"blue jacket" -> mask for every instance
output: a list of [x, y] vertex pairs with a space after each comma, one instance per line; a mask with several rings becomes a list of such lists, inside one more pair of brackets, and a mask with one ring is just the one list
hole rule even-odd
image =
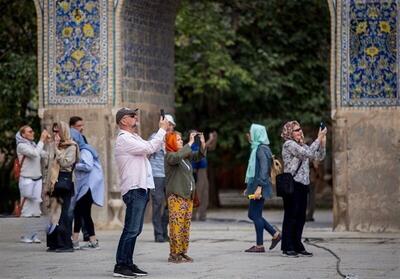
[[104, 184], [103, 173], [101, 165], [98, 158], [94, 158], [94, 157], [90, 151], [86, 149], [82, 149], [80, 152], [80, 162], [76, 164], [75, 168], [76, 188], [76, 193], [75, 197], [76, 201], [83, 197], [88, 191], [90, 188], [93, 200], [96, 205], [100, 206], [104, 206]]
[[[195, 169], [200, 169], [207, 168], [208, 164], [206, 157], [204, 157], [199, 161], [192, 161], [192, 168]], [[191, 147], [192, 151], [195, 152], [199, 151], [200, 150], [200, 146], [196, 143], [193, 143]]]
[[270, 178], [270, 174], [272, 158], [272, 153], [268, 145], [262, 144], [257, 148], [256, 159], [255, 176], [248, 182], [246, 190], [246, 195], [254, 194], [258, 186], [262, 186], [262, 198], [268, 198], [272, 196], [272, 187]]

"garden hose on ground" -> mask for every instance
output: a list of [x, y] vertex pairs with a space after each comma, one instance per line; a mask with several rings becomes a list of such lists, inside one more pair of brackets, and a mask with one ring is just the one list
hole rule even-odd
[[334, 252], [330, 249], [323, 246], [318, 245], [312, 242], [315, 241], [323, 241], [323, 239], [319, 238], [305, 238], [304, 243], [327, 251], [331, 254], [337, 259], [336, 268], [337, 272], [342, 278], [349, 279], [357, 279], [357, 276], [353, 274], [349, 274], [345, 275], [345, 274], [341, 272], [340, 267], [341, 258]]

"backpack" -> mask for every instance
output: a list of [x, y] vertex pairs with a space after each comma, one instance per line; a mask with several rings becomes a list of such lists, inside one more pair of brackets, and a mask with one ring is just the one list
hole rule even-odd
[[271, 182], [275, 187], [276, 183], [276, 176], [282, 173], [283, 171], [282, 163], [280, 161], [275, 155], [272, 155], [271, 170], [270, 176], [271, 178]]
[[21, 162], [19, 160], [17, 155], [17, 158], [15, 158], [13, 166], [13, 170], [12, 171], [14, 179], [17, 181], [19, 180], [21, 170], [23, 162], [24, 162], [25, 158], [25, 156], [23, 156]]

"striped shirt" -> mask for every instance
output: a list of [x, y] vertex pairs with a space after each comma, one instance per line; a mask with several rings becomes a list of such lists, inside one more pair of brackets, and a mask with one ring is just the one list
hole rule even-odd
[[[149, 156], [149, 160], [151, 165], [153, 177], [165, 177], [164, 161], [165, 153], [165, 144], [163, 144], [163, 147], [158, 151], [154, 153]], [[153, 139], [156, 134], [155, 133], [150, 136], [149, 140]]]

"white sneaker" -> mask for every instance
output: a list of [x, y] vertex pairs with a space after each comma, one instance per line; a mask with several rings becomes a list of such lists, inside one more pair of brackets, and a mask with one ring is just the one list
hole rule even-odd
[[37, 244], [41, 243], [41, 240], [38, 238], [36, 233], [31, 237], [32, 243], [37, 243]]
[[79, 240], [76, 241], [72, 240], [74, 250], [80, 250], [80, 247]]
[[21, 236], [20, 241], [20, 242], [25, 243], [33, 243], [33, 240], [32, 239], [25, 236]]
[[98, 250], [100, 249], [99, 244], [99, 240], [98, 242], [97, 238], [95, 242], [90, 242], [92, 241], [87, 242], [87, 244], [81, 247], [82, 249], [89, 250]]

